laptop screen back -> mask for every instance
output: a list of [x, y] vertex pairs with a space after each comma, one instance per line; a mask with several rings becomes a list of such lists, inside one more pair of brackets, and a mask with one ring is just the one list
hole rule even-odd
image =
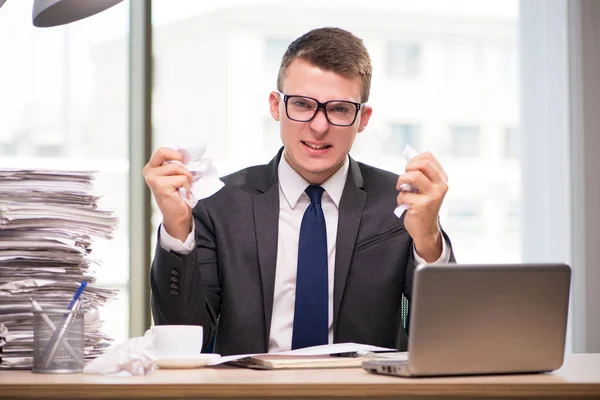
[[564, 355], [570, 284], [570, 268], [563, 264], [466, 265], [449, 264], [445, 265], [420, 265], [415, 271], [409, 339], [409, 369], [412, 374], [427, 375], [535, 372], [555, 370], [562, 365]]

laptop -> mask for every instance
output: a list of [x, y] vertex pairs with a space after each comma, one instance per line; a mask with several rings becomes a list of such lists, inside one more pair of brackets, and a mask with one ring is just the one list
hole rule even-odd
[[363, 362], [362, 367], [368, 371], [375, 373], [407, 377], [550, 372], [561, 367], [564, 356], [569, 298], [571, 268], [564, 264], [527, 264], [481, 265], [447, 264], [443, 265], [420, 265], [415, 269], [409, 328], [408, 357], [407, 361], [370, 359]]

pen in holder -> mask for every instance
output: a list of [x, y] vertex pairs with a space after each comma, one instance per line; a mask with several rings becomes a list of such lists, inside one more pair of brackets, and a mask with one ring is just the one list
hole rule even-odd
[[[84, 324], [85, 310], [54, 309], [46, 309], [42, 310], [34, 310], [34, 340], [33, 373], [77, 373], [83, 371], [84, 361]], [[51, 329], [53, 324], [56, 329]]]
[[74, 296], [67, 310], [40, 310], [39, 304], [36, 310], [34, 305], [34, 361], [33, 372], [62, 373], [81, 372], [83, 368], [84, 352], [84, 322], [85, 312], [79, 309], [81, 295], [87, 286], [87, 282], [83, 281]]
[[[52, 334], [57, 328], [53, 321], [48, 317], [47, 312], [42, 312], [40, 311], [44, 311], [41, 307], [36, 301], [31, 298], [28, 298], [32, 304], [33, 310], [40, 312], [39, 318], [41, 318], [46, 328], [50, 330]], [[83, 360], [79, 358], [81, 358], [81, 354], [77, 353], [71, 346], [68, 342], [63, 340], [62, 344], [64, 345], [65, 349], [73, 359], [83, 368]]]

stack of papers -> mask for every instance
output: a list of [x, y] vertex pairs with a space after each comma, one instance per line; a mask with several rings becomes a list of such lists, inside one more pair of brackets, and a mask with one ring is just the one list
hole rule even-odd
[[43, 309], [56, 308], [66, 309], [82, 280], [87, 280], [88, 285], [81, 298], [81, 309], [88, 309], [85, 320], [85, 353], [87, 358], [93, 358], [104, 352], [111, 344], [111, 339], [102, 333], [102, 324], [98, 315], [98, 308], [116, 296], [116, 291], [96, 286], [92, 267], [99, 262], [92, 259], [92, 240], [97, 237], [110, 239], [118, 221], [112, 212], [100, 210], [97, 205], [98, 197], [91, 195], [94, 173], [89, 171], [23, 170], [0, 169], [0, 369], [13, 368], [31, 368], [33, 349], [33, 316], [30, 298], [37, 301]]

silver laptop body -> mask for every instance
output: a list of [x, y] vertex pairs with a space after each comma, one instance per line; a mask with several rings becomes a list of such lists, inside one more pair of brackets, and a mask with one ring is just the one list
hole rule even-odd
[[443, 265], [420, 265], [415, 271], [409, 330], [408, 361], [378, 360], [374, 359], [363, 362], [363, 368], [371, 372], [402, 376], [430, 376], [545, 372], [557, 369], [562, 365], [564, 356], [570, 285], [570, 267], [564, 264], [532, 264], [476, 265], [447, 264]]

